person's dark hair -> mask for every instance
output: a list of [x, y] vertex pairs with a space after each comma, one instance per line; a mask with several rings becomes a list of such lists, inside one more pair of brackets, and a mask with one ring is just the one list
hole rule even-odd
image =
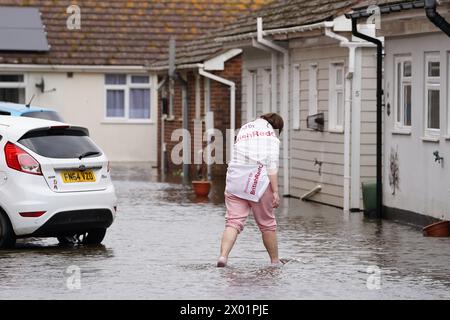
[[284, 122], [282, 117], [276, 113], [268, 113], [263, 115], [259, 118], [261, 118], [267, 121], [272, 126], [274, 130], [278, 130], [279, 133], [281, 133], [283, 129], [284, 125]]

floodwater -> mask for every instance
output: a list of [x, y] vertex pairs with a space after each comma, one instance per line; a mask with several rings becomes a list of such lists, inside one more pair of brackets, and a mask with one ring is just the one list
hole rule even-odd
[[232, 254], [228, 267], [223, 269], [215, 268], [224, 221], [225, 211], [222, 202], [223, 186], [217, 186], [210, 200], [197, 201], [189, 188], [173, 182], [159, 182], [152, 168], [144, 164], [122, 164], [113, 166], [113, 176], [119, 199], [118, 218], [108, 232], [103, 246], [94, 248], [80, 246], [72, 248], [59, 248], [55, 239], [30, 239], [20, 242], [14, 250], [0, 252], [0, 299], [241, 299], [450, 299], [450, 239], [424, 238], [418, 229], [388, 221], [378, 222], [366, 221], [360, 213], [347, 216], [337, 209], [306, 203], [293, 199], [284, 199], [283, 209], [278, 211], [280, 255], [290, 261], [282, 267], [271, 267], [255, 223], [251, 217]]

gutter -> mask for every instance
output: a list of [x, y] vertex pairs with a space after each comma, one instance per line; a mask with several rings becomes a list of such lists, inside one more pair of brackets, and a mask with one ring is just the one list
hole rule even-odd
[[[257, 17], [257, 42], [267, 48], [271, 49], [273, 51], [283, 53], [283, 83], [281, 97], [281, 116], [283, 117], [285, 124], [285, 128], [282, 133], [283, 141], [283, 190], [284, 196], [290, 196], [289, 153], [289, 133], [290, 129], [289, 122], [289, 50], [276, 44], [270, 40], [264, 39], [264, 34], [266, 34], [263, 30], [262, 17]], [[272, 55], [272, 68], [275, 61]]]
[[71, 72], [87, 73], [106, 72], [116, 72], [120, 73], [135, 72], [145, 73], [148, 69], [144, 66], [118, 66], [102, 65], [98, 66], [84, 65], [44, 65], [22, 64], [0, 64], [0, 70], [5, 71], [41, 71], [39, 72], [48, 71]]
[[[265, 36], [294, 33], [301, 32], [310, 31], [327, 27], [332, 27], [334, 22], [328, 21], [321, 22], [307, 25], [305, 25], [286, 28], [274, 29], [262, 31], [262, 35]], [[258, 31], [256, 32], [251, 32], [243, 34], [229, 36], [216, 38], [215, 41], [223, 43], [244, 40], [248, 40], [254, 38], [258, 36]]]
[[437, 5], [437, 1], [435, 0], [425, 0], [425, 10], [427, 18], [437, 27], [441, 30], [448, 36], [450, 37], [450, 24], [436, 11]]
[[376, 215], [378, 219], [381, 219], [383, 215], [383, 197], [382, 174], [382, 122], [383, 118], [382, 107], [382, 95], [383, 97], [382, 81], [383, 48], [383, 43], [378, 39], [359, 32], [357, 28], [357, 22], [358, 18], [352, 17], [352, 34], [357, 37], [377, 45], [377, 82], [376, 99], [377, 107], [376, 116], [377, 120], [376, 133], [376, 179], [377, 183], [376, 190]]
[[[186, 69], [195, 69], [200, 68], [204, 65], [200, 63], [192, 63], [190, 64], [185, 64], [177, 65], [176, 68], [177, 70]], [[169, 67], [168, 65], [163, 65], [165, 66], [149, 67], [147, 69], [148, 71], [159, 72], [166, 71], [170, 68]]]

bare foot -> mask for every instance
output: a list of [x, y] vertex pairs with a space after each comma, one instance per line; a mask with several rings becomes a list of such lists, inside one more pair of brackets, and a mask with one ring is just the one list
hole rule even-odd
[[217, 267], [221, 268], [226, 267], [227, 263], [227, 259], [225, 257], [221, 256], [218, 260], [217, 265]]

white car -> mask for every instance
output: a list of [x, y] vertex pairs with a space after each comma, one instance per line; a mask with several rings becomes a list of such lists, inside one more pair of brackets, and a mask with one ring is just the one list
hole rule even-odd
[[91, 140], [87, 129], [58, 122], [21, 117], [0, 116], [0, 248], [13, 247], [17, 238], [38, 237], [56, 237], [61, 244], [71, 244], [77, 242], [88, 244], [99, 244], [103, 241], [107, 228], [114, 222], [117, 200], [114, 187], [111, 181], [109, 163], [105, 155], [95, 143]]

